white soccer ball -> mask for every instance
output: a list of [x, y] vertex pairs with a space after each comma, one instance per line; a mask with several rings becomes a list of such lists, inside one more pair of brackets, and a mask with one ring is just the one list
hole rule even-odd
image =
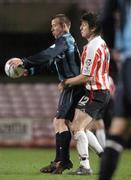
[[14, 68], [11, 64], [10, 66], [9, 61], [7, 61], [5, 65], [5, 72], [8, 77], [13, 78], [18, 78], [22, 76], [25, 70], [22, 65], [20, 65], [16, 68]]

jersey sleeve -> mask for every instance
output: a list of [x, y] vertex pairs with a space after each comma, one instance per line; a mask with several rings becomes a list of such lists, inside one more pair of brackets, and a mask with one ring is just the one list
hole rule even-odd
[[32, 56], [25, 58], [22, 59], [24, 64], [25, 68], [28, 68], [40, 65], [50, 65], [53, 61], [55, 57], [56, 57], [66, 50], [67, 48], [66, 42], [64, 38], [63, 37], [59, 38], [58, 40], [56, 40], [55, 44], [54, 44], [45, 50], [42, 51]]

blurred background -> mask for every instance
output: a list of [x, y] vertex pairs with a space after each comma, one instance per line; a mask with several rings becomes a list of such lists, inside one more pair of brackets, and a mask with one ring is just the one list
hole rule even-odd
[[[46, 69], [41, 75], [30, 77], [15, 79], [11, 79], [5, 75], [4, 69], [4, 65], [7, 60], [12, 57], [26, 57], [36, 53], [46, 48], [53, 43], [54, 40], [50, 31], [50, 22], [53, 16], [58, 13], [65, 13], [72, 21], [71, 33], [75, 38], [81, 53], [82, 52], [82, 48], [85, 43], [83, 39], [81, 38], [79, 29], [81, 13], [88, 9], [96, 12], [100, 12], [104, 17], [104, 8], [106, 0], [40, 0], [0, 0], [0, 147], [6, 146], [43, 147], [49, 147], [54, 146], [54, 132], [52, 124], [52, 120], [55, 114], [56, 110], [59, 93], [57, 87], [58, 84], [56, 75], [52, 72]], [[117, 70], [116, 64], [111, 58], [110, 74], [116, 84]], [[110, 126], [112, 110], [109, 106], [105, 119], [106, 119], [106, 130]], [[108, 39], [105, 32], [104, 37], [107, 41], [109, 48], [113, 48], [113, 39]], [[107, 23], [102, 26], [105, 27]], [[109, 32], [111, 29], [108, 29]]]

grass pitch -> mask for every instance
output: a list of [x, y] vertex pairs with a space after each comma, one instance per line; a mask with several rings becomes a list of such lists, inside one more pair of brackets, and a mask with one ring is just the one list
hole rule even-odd
[[[74, 180], [72, 179], [79, 180], [89, 180], [87, 179], [93, 180], [97, 180], [98, 178], [98, 174], [97, 176], [99, 165], [99, 159], [94, 152], [90, 152], [90, 163], [94, 173], [94, 175], [90, 176], [76, 176], [68, 175], [67, 172], [69, 171], [65, 171], [62, 175], [40, 174], [39, 169], [45, 165], [47, 165], [52, 159], [53, 161], [55, 150], [53, 149], [42, 149], [12, 148], [1, 148], [0, 151], [0, 180]], [[131, 151], [127, 150], [123, 152], [123, 154], [118, 168], [113, 179], [114, 180], [131, 180]], [[78, 167], [79, 166], [79, 162], [77, 153], [75, 149], [71, 150], [71, 158], [74, 163], [74, 169]]]

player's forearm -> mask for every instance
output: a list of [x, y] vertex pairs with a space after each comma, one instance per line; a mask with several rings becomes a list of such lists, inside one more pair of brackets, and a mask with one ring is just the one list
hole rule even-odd
[[80, 75], [72, 78], [66, 79], [64, 82], [65, 85], [77, 85], [86, 83], [90, 81], [90, 77], [88, 76], [87, 76], [80, 74]]
[[34, 55], [26, 58], [23, 58], [23, 62], [26, 68], [27, 67], [32, 67], [40, 65], [44, 65], [48, 64], [50, 60], [50, 56], [46, 55], [44, 52], [40, 52], [40, 53]]
[[33, 55], [26, 58], [23, 58], [23, 62], [26, 68], [31, 67], [33, 67], [37, 65], [39, 66], [40, 65], [51, 65], [54, 60], [54, 58], [61, 54], [63, 52], [67, 49], [67, 44], [66, 46], [65, 41], [60, 41], [60, 42], [55, 44], [44, 50], [38, 53]]

